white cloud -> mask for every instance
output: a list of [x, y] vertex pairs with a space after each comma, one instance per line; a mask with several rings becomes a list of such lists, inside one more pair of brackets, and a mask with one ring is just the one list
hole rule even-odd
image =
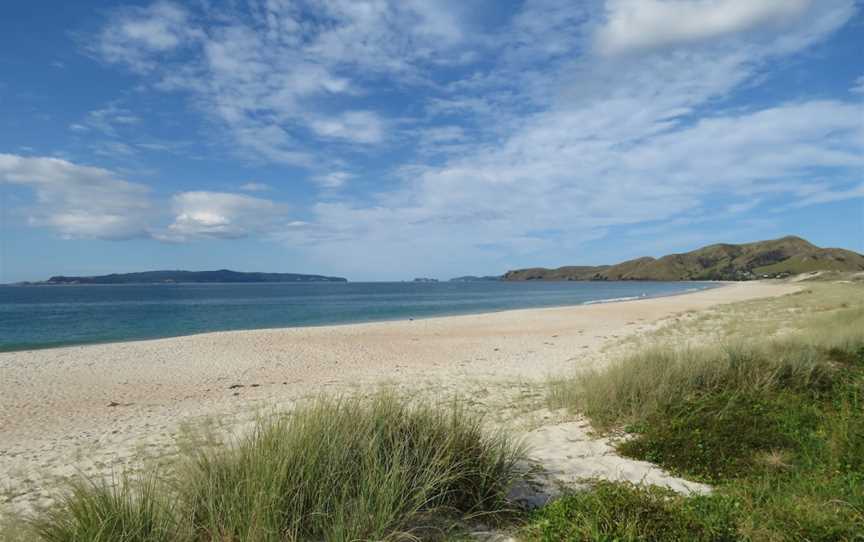
[[140, 118], [127, 109], [119, 106], [115, 103], [111, 103], [106, 107], [89, 112], [81, 122], [70, 125], [70, 129], [77, 132], [85, 132], [93, 130], [112, 137], [117, 135], [117, 127], [134, 125], [140, 122]]
[[860, 183], [856, 186], [846, 189], [834, 189], [829, 185], [822, 183], [815, 190], [806, 192], [796, 201], [789, 206], [792, 208], [797, 208], [820, 204], [853, 199], [864, 199], [864, 183]]
[[119, 10], [109, 25], [105, 27], [93, 47], [95, 52], [110, 62], [123, 62], [138, 71], [150, 70], [157, 66], [153, 55], [163, 54], [177, 48], [195, 36], [196, 32], [191, 25], [188, 12], [182, 7], [172, 2], [158, 1], [147, 7], [136, 7]]
[[814, 2], [808, 0], [608, 0], [607, 5], [607, 21], [598, 29], [596, 37], [597, 46], [602, 52], [609, 54], [696, 42], [751, 30], [767, 25], [781, 25], [795, 20], [803, 15]]
[[127, 157], [136, 154], [136, 150], [130, 145], [117, 141], [110, 141], [106, 142], [102, 142], [91, 145], [91, 148], [95, 154], [102, 156], [113, 157]]
[[443, 143], [464, 141], [466, 138], [465, 133], [462, 127], [454, 125], [447, 126], [439, 126], [423, 130], [422, 138], [425, 142], [432, 143]]
[[336, 171], [325, 174], [314, 176], [312, 180], [321, 187], [327, 189], [337, 189], [343, 187], [353, 176], [352, 174], [342, 171]]
[[62, 159], [45, 157], [25, 157], [0, 153], [0, 181], [28, 187], [35, 191], [36, 203], [25, 211], [32, 225], [54, 229], [63, 237], [74, 238], [123, 239], [147, 235], [148, 223], [152, 210], [148, 187], [123, 180], [110, 171], [96, 167], [77, 165]]
[[381, 142], [384, 136], [383, 123], [375, 113], [370, 111], [348, 111], [337, 117], [329, 118], [320, 118], [311, 122], [312, 129], [321, 136], [328, 138], [342, 139], [357, 143], [370, 144]]
[[417, 64], [427, 61], [445, 61], [466, 38], [466, 30], [461, 22], [460, 11], [465, 9], [459, 2], [432, 0], [386, 0], [368, 1], [346, 0], [327, 0], [312, 3], [329, 26], [315, 29], [307, 51], [315, 57], [328, 63], [351, 64], [379, 73], [406, 73], [414, 71]]
[[[84, 238], [114, 240], [148, 237], [163, 241], [178, 242], [207, 238], [234, 239], [295, 227], [301, 223], [287, 221], [287, 206], [270, 200], [239, 194], [204, 191], [180, 192], [171, 198], [172, 221], [166, 228], [148, 186], [122, 180], [114, 172], [96, 167], [80, 165], [62, 159], [47, 157], [26, 157], [0, 153], [0, 182], [31, 188], [35, 194], [34, 203], [21, 209], [32, 226], [50, 228], [65, 238]], [[249, 182], [259, 190], [264, 184]]]
[[168, 241], [183, 241], [198, 238], [235, 239], [268, 232], [285, 225], [286, 207], [269, 200], [238, 194], [204, 191], [193, 191], [176, 194], [171, 201], [174, 214], [174, 221], [165, 231], [158, 234], [157, 238]]

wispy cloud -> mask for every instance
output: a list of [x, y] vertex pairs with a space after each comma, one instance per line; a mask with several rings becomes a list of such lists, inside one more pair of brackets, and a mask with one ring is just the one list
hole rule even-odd
[[110, 24], [105, 27], [92, 46], [93, 52], [110, 62], [123, 63], [140, 72], [145, 72], [157, 68], [159, 64], [156, 57], [170, 52], [187, 44], [193, 39], [200, 38], [199, 31], [192, 25], [188, 12], [177, 4], [166, 1], [158, 1], [146, 7], [136, 7], [122, 8], [116, 11]]
[[200, 108], [227, 128], [240, 148], [266, 160], [307, 166], [313, 163], [314, 143], [307, 140], [309, 135], [359, 144], [381, 143], [386, 137], [386, 123], [378, 112], [351, 108], [351, 97], [363, 91], [367, 80], [378, 73], [406, 79], [422, 77], [418, 64], [442, 61], [463, 40], [464, 34], [452, 3], [435, 1], [357, 2], [350, 0], [330, 0], [306, 6], [316, 11], [316, 18], [303, 18], [303, 3], [287, 2], [252, 3], [249, 9], [214, 7], [196, 10], [188, 6], [162, 1], [147, 7], [118, 10], [98, 37], [94, 51], [106, 61], [125, 65], [142, 74], [156, 89], [191, 93]]
[[0, 181], [31, 188], [36, 194], [35, 203], [24, 210], [30, 223], [35, 226], [53, 228], [63, 237], [74, 238], [124, 239], [146, 236], [153, 209], [149, 189], [144, 185], [125, 181], [112, 172], [101, 168], [79, 165], [61, 159], [48, 157], [25, 157], [0, 153]]
[[853, 199], [864, 199], [864, 183], [860, 183], [847, 189], [835, 189], [825, 183], [821, 183], [812, 190], [805, 191], [788, 207], [797, 208], [820, 204]]
[[311, 128], [319, 135], [326, 138], [332, 138], [345, 140], [357, 143], [372, 144], [381, 142], [384, 136], [384, 130], [383, 123], [376, 113], [369, 111], [348, 111], [336, 117], [320, 118], [311, 121]]
[[80, 122], [71, 124], [70, 129], [77, 132], [84, 132], [95, 131], [107, 136], [117, 136], [117, 128], [131, 126], [139, 123], [141, 119], [128, 109], [121, 107], [116, 103], [110, 103], [106, 107], [90, 111]]
[[335, 171], [328, 173], [314, 176], [313, 181], [317, 183], [321, 187], [327, 189], [337, 189], [343, 187], [354, 175], [344, 171]]

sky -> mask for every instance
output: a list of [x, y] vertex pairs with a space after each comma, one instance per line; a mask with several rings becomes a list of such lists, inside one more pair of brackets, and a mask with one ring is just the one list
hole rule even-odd
[[864, 251], [864, 5], [851, 0], [322, 0], [6, 1], [0, 21], [0, 282], [159, 269], [219, 269], [333, 274], [360, 281], [495, 274], [521, 267], [611, 263], [635, 257], [685, 251], [716, 242], [745, 242], [796, 234], [820, 245]]

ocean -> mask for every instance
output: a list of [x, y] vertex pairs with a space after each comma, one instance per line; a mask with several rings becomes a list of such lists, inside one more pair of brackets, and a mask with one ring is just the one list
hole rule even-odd
[[292, 283], [106, 285], [0, 286], [0, 351], [7, 351], [169, 337], [214, 331], [326, 325], [479, 313], [515, 309], [562, 306], [671, 295], [715, 286], [704, 282], [531, 282], [377, 283]]

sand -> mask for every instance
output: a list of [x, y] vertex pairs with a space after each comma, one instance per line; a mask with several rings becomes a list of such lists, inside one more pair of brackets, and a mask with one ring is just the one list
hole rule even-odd
[[[469, 397], [476, 408], [489, 412], [494, 420], [524, 434], [532, 448], [532, 460], [546, 471], [537, 484], [548, 496], [557, 482], [572, 483], [590, 477], [659, 483], [681, 491], [708, 491], [706, 487], [673, 478], [650, 464], [619, 458], [606, 440], [592, 438], [584, 423], [543, 408], [542, 385], [546, 378], [608, 363], [609, 347], [634, 334], [648, 333], [686, 311], [698, 311], [720, 304], [791, 293], [800, 286], [771, 282], [747, 282], [678, 296], [572, 307], [520, 310], [474, 315], [335, 326], [212, 333], [175, 338], [6, 353], [0, 356], [0, 510], [25, 510], [48, 501], [58, 480], [77, 473], [100, 476], [147, 459], [169, 456], [191, 441], [183, 428], [214, 420], [220, 434], [245, 428], [261, 409], [290, 408], [298, 399], [321, 393], [370, 393], [382, 386], [393, 386], [421, 398], [446, 398], [458, 394]], [[524, 495], [528, 502], [543, 497]]]

